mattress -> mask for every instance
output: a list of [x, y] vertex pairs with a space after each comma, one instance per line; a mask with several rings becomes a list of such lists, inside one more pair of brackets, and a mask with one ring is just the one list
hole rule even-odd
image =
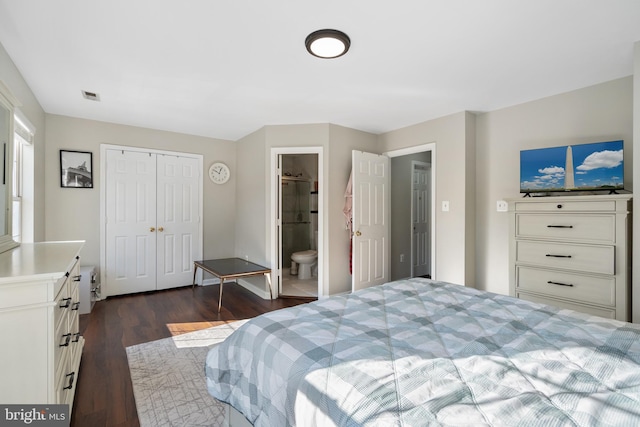
[[640, 425], [640, 330], [638, 326], [428, 279], [408, 279], [269, 313], [250, 320], [207, 354], [205, 368], [208, 392], [214, 397], [233, 406], [256, 426], [347, 426], [508, 425], [543, 426]]

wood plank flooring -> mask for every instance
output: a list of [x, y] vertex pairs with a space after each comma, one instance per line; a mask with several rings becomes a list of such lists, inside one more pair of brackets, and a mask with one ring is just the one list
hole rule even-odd
[[225, 286], [221, 313], [217, 313], [217, 300], [219, 285], [197, 287], [193, 290], [189, 287], [126, 296], [112, 297], [96, 303], [91, 313], [80, 317], [80, 328], [85, 340], [71, 423], [71, 427], [98, 426], [139, 426], [125, 347], [217, 325], [229, 321], [251, 318], [266, 312], [307, 302], [310, 299], [294, 298], [264, 300], [233, 282], [227, 282]]

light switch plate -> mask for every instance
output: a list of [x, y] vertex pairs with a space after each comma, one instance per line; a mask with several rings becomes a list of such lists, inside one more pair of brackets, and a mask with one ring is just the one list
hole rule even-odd
[[497, 211], [500, 212], [507, 212], [508, 210], [508, 204], [506, 201], [502, 200], [498, 200], [496, 205], [497, 207]]

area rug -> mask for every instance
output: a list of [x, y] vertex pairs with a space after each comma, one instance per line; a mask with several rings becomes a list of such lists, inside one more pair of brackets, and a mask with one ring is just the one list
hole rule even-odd
[[204, 371], [205, 356], [211, 347], [221, 342], [246, 321], [236, 321], [221, 325], [172, 337], [128, 347], [126, 349], [140, 425], [144, 427], [159, 426], [223, 426], [227, 407], [207, 393]]

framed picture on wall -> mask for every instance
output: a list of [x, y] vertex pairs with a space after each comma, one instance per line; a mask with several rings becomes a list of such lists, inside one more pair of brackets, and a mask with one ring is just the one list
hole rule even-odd
[[88, 152], [65, 150], [60, 150], [61, 187], [66, 188], [93, 188], [92, 165], [92, 153]]

